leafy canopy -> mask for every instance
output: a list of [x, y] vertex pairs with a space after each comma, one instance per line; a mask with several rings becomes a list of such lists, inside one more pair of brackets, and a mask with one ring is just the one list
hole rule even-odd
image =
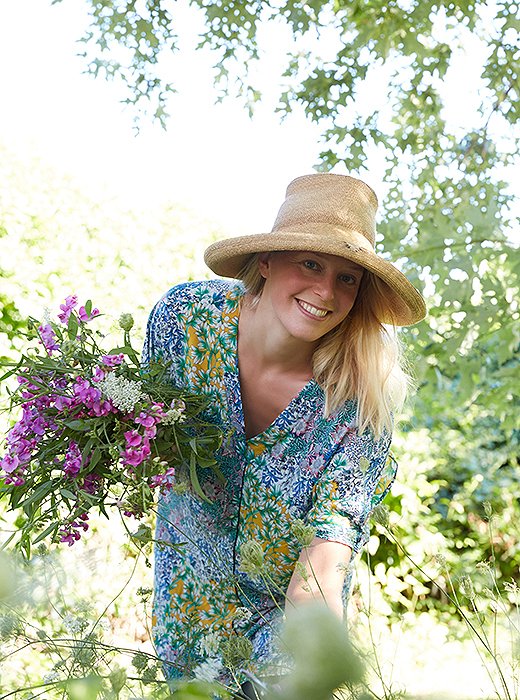
[[[215, 58], [215, 80], [222, 94], [238, 91], [247, 104], [262, 98], [248, 71], [270, 48], [264, 44], [265, 26], [286, 27], [287, 59], [284, 74], [273, 78], [285, 85], [280, 90], [279, 110], [282, 116], [298, 105], [322, 128], [324, 146], [320, 166], [324, 171], [342, 163], [354, 175], [372, 166], [373, 158], [384, 160], [386, 190], [381, 206], [379, 253], [389, 252], [413, 282], [425, 290], [429, 307], [429, 319], [404, 333], [417, 368], [419, 392], [409, 430], [427, 429], [436, 467], [429, 476], [440, 484], [434, 506], [443, 516], [448, 503], [458, 496], [466, 509], [481, 509], [486, 498], [499, 507], [503, 489], [518, 481], [518, 403], [513, 390], [513, 376], [518, 373], [520, 257], [513, 238], [519, 224], [507, 180], [517, 162], [520, 104], [518, 6], [511, 0], [249, 0], [192, 0], [187, 4], [204, 20], [199, 46], [213, 50]], [[148, 111], [165, 124], [168, 96], [176, 86], [161, 74], [161, 56], [177, 48], [182, 30], [178, 4], [160, 0], [87, 0], [92, 21], [84, 38], [86, 71], [121, 80], [138, 114]], [[472, 108], [459, 114], [453, 96], [453, 86]], [[460, 522], [462, 542], [471, 524]]]

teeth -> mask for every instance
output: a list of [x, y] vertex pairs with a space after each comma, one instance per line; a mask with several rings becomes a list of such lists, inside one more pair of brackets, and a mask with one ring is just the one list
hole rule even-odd
[[329, 311], [319, 309], [304, 302], [300, 300], [299, 299], [299, 303], [303, 309], [315, 316], [321, 318], [326, 316], [328, 312]]

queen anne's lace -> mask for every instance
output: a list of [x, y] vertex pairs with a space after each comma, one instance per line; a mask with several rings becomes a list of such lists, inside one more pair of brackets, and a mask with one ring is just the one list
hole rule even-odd
[[100, 381], [98, 385], [105, 397], [110, 400], [115, 407], [124, 412], [131, 412], [139, 401], [145, 400], [146, 396], [142, 391], [141, 383], [126, 379], [125, 377], [116, 375], [115, 372], [109, 372], [105, 378]]
[[208, 658], [193, 668], [193, 675], [199, 680], [210, 682], [214, 682], [218, 677], [222, 670], [222, 662], [217, 658]]

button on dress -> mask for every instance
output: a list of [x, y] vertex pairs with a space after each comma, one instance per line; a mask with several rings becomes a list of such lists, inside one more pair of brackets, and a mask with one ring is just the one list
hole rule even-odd
[[[160, 300], [149, 317], [143, 359], [160, 358], [170, 366], [169, 375], [174, 385], [211, 398], [203, 418], [221, 427], [225, 436], [216, 460], [226, 480], [221, 484], [210, 469], [199, 469], [201, 485], [211, 502], [205, 502], [192, 492], [165, 491], [159, 496], [155, 554], [153, 634], [157, 652], [163, 662], [167, 678], [190, 678], [209, 660], [218, 666], [223, 641], [239, 634], [252, 642], [252, 657], [242, 665], [257, 674], [274, 675], [283, 663], [283, 654], [277, 645], [277, 633], [284, 606], [284, 595], [302, 548], [290, 530], [296, 518], [315, 528], [316, 537], [349, 545], [355, 555], [368, 539], [367, 519], [372, 509], [384, 498], [395, 476], [395, 463], [388, 455], [391, 437], [386, 433], [376, 440], [370, 430], [359, 435], [356, 425], [356, 403], [349, 400], [326, 419], [323, 415], [324, 393], [312, 378], [266, 430], [248, 440], [245, 435], [237, 357], [237, 333], [243, 287], [238, 281], [216, 280], [177, 285]], [[262, 546], [265, 561], [260, 575], [241, 572], [241, 547], [252, 540]], [[222, 667], [221, 679], [229, 678]]]

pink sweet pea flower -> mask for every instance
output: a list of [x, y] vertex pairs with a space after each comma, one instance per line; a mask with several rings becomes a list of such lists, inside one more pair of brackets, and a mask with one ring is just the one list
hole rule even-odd
[[163, 474], [155, 475], [150, 478], [149, 483], [151, 488], [162, 487], [170, 488], [173, 484], [173, 480], [175, 473], [174, 467], [169, 467]]
[[6, 473], [10, 474], [16, 470], [20, 463], [20, 459], [16, 454], [12, 455], [8, 453], [0, 462], [0, 468], [4, 470]]
[[145, 412], [141, 412], [135, 420], [135, 422], [142, 425], [147, 428], [154, 426], [157, 421], [155, 417]]
[[109, 367], [113, 367], [121, 364], [124, 360], [124, 354], [120, 354], [112, 355], [103, 355], [101, 359], [104, 366]]
[[64, 303], [59, 306], [63, 313], [58, 314], [58, 318], [62, 323], [67, 324], [69, 320], [70, 315], [72, 311], [77, 304], [77, 295], [70, 295], [66, 297], [66, 298]]
[[[144, 437], [142, 444], [137, 447], [128, 447], [122, 452], [121, 457], [123, 461], [126, 465], [135, 467], [138, 466], [148, 458], [151, 453], [148, 437]], [[127, 431], [131, 433], [136, 431]]]
[[157, 434], [157, 428], [154, 424], [153, 426], [145, 428], [145, 436], [150, 439], [153, 439]]
[[125, 431], [124, 434], [127, 448], [132, 448], [140, 446], [142, 442], [142, 437], [140, 433], [136, 430]]
[[53, 351], [58, 350], [59, 346], [56, 342], [56, 336], [50, 324], [46, 324], [38, 326], [38, 331], [40, 335], [40, 343], [43, 344], [49, 355], [52, 355]]
[[93, 372], [92, 380], [93, 382], [97, 382], [101, 381], [105, 378], [106, 374], [102, 369], [101, 367], [97, 366], [94, 369], [94, 374]]
[[95, 308], [91, 310], [90, 314], [87, 313], [84, 305], [79, 308], [78, 314], [80, 321], [84, 323], [89, 321], [99, 315], [99, 309]]

